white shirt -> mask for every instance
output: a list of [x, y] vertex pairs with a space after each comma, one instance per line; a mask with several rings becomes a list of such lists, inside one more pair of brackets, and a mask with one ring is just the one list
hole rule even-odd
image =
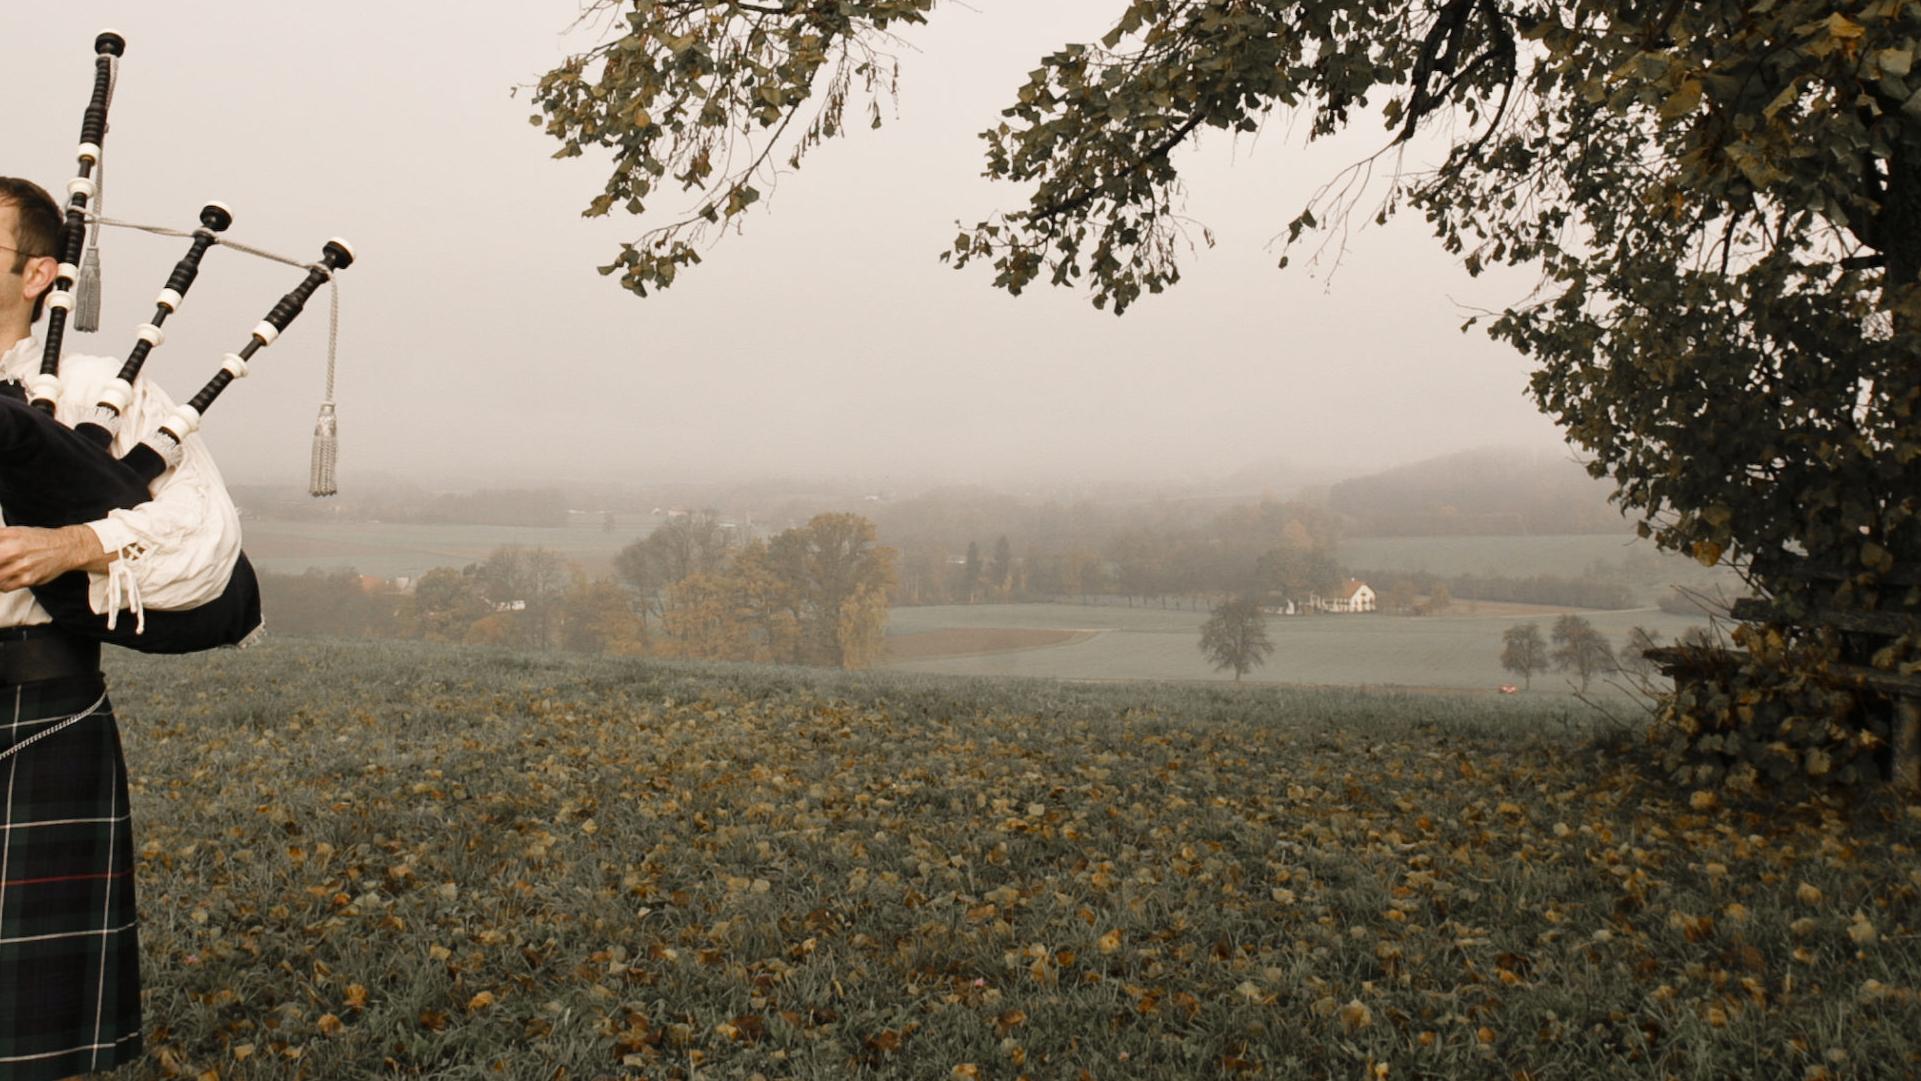
[[[216, 599], [227, 585], [240, 551], [240, 527], [237, 512], [211, 456], [197, 433], [186, 438], [181, 463], [154, 482], [152, 499], [134, 508], [111, 510], [106, 518], [86, 523], [97, 535], [104, 551], [120, 553], [107, 573], [89, 572], [91, 608], [103, 616], [109, 609], [110, 576], [125, 576], [116, 605], [124, 611], [136, 595], [144, 608], [187, 609]], [[62, 358], [55, 417], [71, 426], [89, 417], [103, 386], [118, 375], [121, 359], [70, 354]], [[142, 441], [176, 410], [176, 403], [149, 378], [135, 379], [133, 397], [110, 449], [117, 456]], [[27, 589], [0, 592], [0, 627], [47, 623], [51, 618]], [[28, 336], [0, 355], [0, 379], [25, 379], [39, 370], [43, 347], [36, 336]]]

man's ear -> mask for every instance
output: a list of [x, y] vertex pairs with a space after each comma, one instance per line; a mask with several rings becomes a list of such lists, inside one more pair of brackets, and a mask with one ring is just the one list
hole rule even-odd
[[52, 257], [41, 256], [30, 259], [23, 275], [23, 297], [29, 304], [51, 288], [58, 275], [58, 261]]

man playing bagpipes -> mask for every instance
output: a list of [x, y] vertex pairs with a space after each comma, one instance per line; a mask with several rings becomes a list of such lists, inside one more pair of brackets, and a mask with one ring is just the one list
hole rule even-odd
[[[30, 181], [0, 178], [0, 455], [0, 1081], [46, 1081], [114, 1067], [142, 1051], [139, 962], [128, 789], [118, 730], [98, 664], [103, 641], [146, 652], [179, 653], [246, 644], [262, 627], [257, 581], [240, 545], [238, 515], [198, 432], [205, 411], [297, 317], [313, 293], [354, 260], [350, 247], [329, 240], [318, 263], [301, 262], [220, 238], [233, 219], [225, 205], [209, 203], [192, 231], [112, 221], [97, 211], [107, 113], [125, 40], [108, 30], [95, 38], [95, 76], [64, 208]], [[177, 404], [140, 372], [198, 275], [200, 260], [215, 245], [299, 267], [305, 272], [189, 402]], [[102, 225], [121, 225], [192, 240], [160, 291], [125, 361], [64, 353], [66, 325], [95, 330], [98, 312], [97, 238]], [[333, 494], [333, 352], [329, 338], [327, 395], [316, 427], [311, 492]]]
[[[239, 518], [212, 459], [197, 434], [183, 440], [181, 461], [154, 484], [150, 501], [80, 524], [52, 528], [0, 527], [0, 705], [0, 750], [17, 749], [0, 763], [0, 1078], [22, 1081], [107, 1069], [138, 1056], [142, 1047], [134, 860], [126, 776], [118, 730], [99, 667], [99, 641], [58, 629], [30, 590], [76, 571], [85, 573], [93, 611], [133, 623], [134, 614], [120, 607], [191, 608], [218, 599], [231, 578], [240, 550]], [[0, 178], [0, 379], [22, 386], [39, 364], [42, 343], [32, 335], [56, 278], [62, 215], [51, 196], [31, 182]], [[56, 417], [69, 421], [93, 407], [120, 361], [68, 354], [63, 361]], [[149, 378], [137, 381], [121, 439], [135, 440], [177, 407]]]

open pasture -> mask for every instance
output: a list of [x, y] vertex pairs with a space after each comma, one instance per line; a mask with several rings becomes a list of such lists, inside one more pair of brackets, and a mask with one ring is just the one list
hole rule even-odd
[[1848, 810], [1786, 801], [1738, 809], [1641, 779], [1633, 740], [1596, 746], [1527, 700], [1151, 684], [1117, 687], [581, 659], [400, 643], [269, 642], [248, 650], [184, 658], [115, 657], [111, 666], [131, 774], [149, 1053], [140, 1077], [995, 1078], [1899, 1077], [1917, 1070], [1921, 816], [1872, 802]]
[[1099, 632], [1028, 628], [944, 628], [944, 629], [888, 635], [884, 660], [891, 662], [903, 662], [930, 658], [964, 656], [1050, 647], [1081, 640]]
[[[1206, 612], [1105, 605], [1035, 604], [895, 608], [890, 611], [889, 634], [908, 635], [968, 627], [1042, 628], [1083, 632], [1080, 640], [1033, 650], [894, 661], [888, 667], [915, 672], [1092, 680], [1231, 680], [1231, 674], [1213, 671], [1198, 651], [1199, 634]], [[1493, 690], [1515, 678], [1499, 666], [1503, 631], [1515, 622], [1538, 622], [1545, 635], [1562, 609], [1540, 608], [1521, 618], [1505, 605], [1494, 615], [1401, 616], [1380, 614], [1273, 617], [1266, 623], [1274, 654], [1246, 682]], [[1672, 638], [1703, 621], [1650, 610], [1581, 613], [1619, 647], [1630, 627], [1640, 625]], [[1553, 673], [1535, 678], [1533, 694], [1567, 689], [1567, 676]]]
[[574, 514], [565, 527], [549, 527], [306, 521], [248, 519], [243, 524], [244, 545], [251, 561], [261, 570], [295, 574], [312, 567], [332, 569], [352, 567], [362, 574], [384, 577], [417, 576], [436, 567], [458, 567], [484, 560], [493, 549], [505, 545], [546, 548], [575, 563], [590, 576], [610, 574], [614, 558], [622, 547], [653, 528], [656, 520], [642, 515], [620, 515], [612, 532], [605, 531], [599, 515]]

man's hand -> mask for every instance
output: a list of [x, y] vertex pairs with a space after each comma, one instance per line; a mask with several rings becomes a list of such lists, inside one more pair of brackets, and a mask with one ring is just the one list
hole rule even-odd
[[102, 549], [97, 534], [84, 524], [52, 529], [29, 527], [0, 527], [0, 591], [9, 591], [45, 583], [73, 570], [104, 572], [114, 558]]

